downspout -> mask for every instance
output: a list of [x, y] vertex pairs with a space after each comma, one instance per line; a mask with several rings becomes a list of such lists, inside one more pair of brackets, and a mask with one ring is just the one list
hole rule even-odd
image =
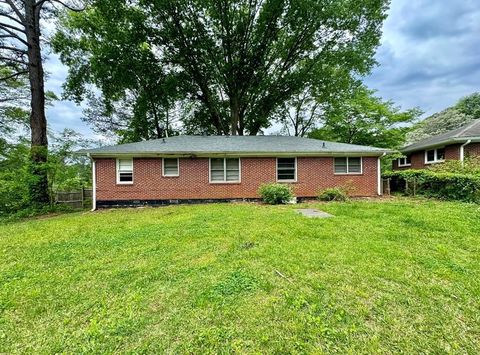
[[378, 156], [377, 165], [377, 174], [378, 178], [377, 189], [378, 196], [380, 196], [382, 195], [382, 191], [381, 168], [381, 158], [385, 156], [386, 155], [385, 151], [379, 158]]
[[95, 211], [96, 209], [96, 168], [95, 161], [91, 156], [90, 154], [87, 154], [90, 159], [91, 159], [92, 165], [92, 207], [91, 211]]
[[460, 160], [463, 166], [464, 162], [464, 147], [471, 143], [471, 139], [470, 139], [465, 142], [465, 143], [461, 145], [460, 150]]

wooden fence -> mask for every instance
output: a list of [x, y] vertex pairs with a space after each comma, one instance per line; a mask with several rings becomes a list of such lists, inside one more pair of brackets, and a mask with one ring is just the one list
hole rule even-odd
[[74, 208], [82, 209], [86, 207], [90, 207], [93, 196], [93, 191], [91, 188], [87, 189], [88, 188], [83, 188], [82, 190], [66, 192], [60, 191], [55, 192], [55, 202], [59, 204], [64, 204]]

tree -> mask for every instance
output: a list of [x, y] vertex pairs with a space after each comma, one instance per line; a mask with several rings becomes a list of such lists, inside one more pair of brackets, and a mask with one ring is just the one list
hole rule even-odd
[[397, 148], [403, 145], [409, 124], [415, 121], [421, 113], [417, 108], [402, 111], [390, 101], [383, 101], [381, 98], [374, 96], [374, 91], [370, 90], [363, 86], [355, 86], [350, 94], [348, 99], [339, 104], [329, 106], [325, 108], [324, 119], [324, 126], [311, 132], [309, 137], [325, 140], [337, 141], [345, 143], [375, 146], [387, 148]]
[[[86, 99], [89, 108], [84, 111], [83, 120], [92, 125], [96, 131], [106, 134], [113, 133], [119, 136], [122, 143], [163, 137], [174, 132], [174, 126], [170, 112], [175, 108], [175, 100], [181, 96], [177, 84], [178, 73], [165, 71], [162, 64], [155, 54], [155, 50], [149, 39], [152, 35], [147, 13], [126, 1], [107, 1], [103, 0], [81, 13], [73, 13], [63, 18], [61, 28], [54, 37], [52, 43], [54, 50], [59, 53], [62, 61], [69, 66], [69, 75], [64, 87], [64, 97], [73, 99], [78, 103]], [[100, 89], [100, 97], [97, 91], [92, 86]]]
[[30, 117], [31, 147], [30, 155], [31, 163], [30, 168], [35, 179], [31, 179], [30, 190], [32, 201], [40, 204], [49, 203], [47, 173], [43, 167], [46, 162], [48, 153], [47, 123], [45, 113], [45, 100], [44, 77], [41, 48], [41, 31], [40, 20], [43, 12], [53, 12], [55, 4], [70, 7], [60, 0], [0, 0], [0, 60], [3, 67], [9, 68], [13, 71], [0, 78], [0, 81], [12, 80], [27, 75], [30, 89]]
[[[145, 74], [138, 66], [138, 56], [132, 55], [142, 49], [149, 60], [143, 67], [146, 72], [158, 72], [157, 78], [172, 77], [182, 97], [198, 104], [188, 122], [189, 127], [219, 134], [256, 134], [270, 125], [273, 114], [284, 102], [304, 91], [318, 75], [328, 81], [340, 70], [356, 75], [366, 74], [374, 63], [373, 55], [381, 34], [381, 24], [385, 16], [388, 0], [353, 1], [349, 0], [326, 1], [300, 0], [238, 0], [234, 1], [182, 0], [153, 0], [140, 2], [98, 0], [93, 2], [89, 10], [64, 21], [63, 28], [56, 41], [62, 60], [70, 68], [67, 88], [74, 86], [76, 74], [90, 76], [87, 82], [99, 85], [104, 96], [109, 98], [111, 86], [107, 86], [96, 66], [106, 65], [114, 77], [117, 71], [129, 77], [128, 68], [138, 68], [140, 78]], [[109, 82], [123, 89], [124, 85], [116, 79]], [[119, 61], [113, 59], [119, 57], [115, 51], [125, 54]], [[152, 87], [164, 85], [157, 82]], [[72, 61], [73, 56], [82, 59]], [[167, 94], [172, 88], [162, 91]]]
[[321, 104], [312, 97], [308, 89], [298, 95], [294, 95], [294, 97], [284, 104], [280, 106], [279, 110], [275, 114], [276, 119], [282, 126], [282, 133], [290, 135], [303, 137], [315, 127], [319, 120], [322, 110]]
[[14, 76], [14, 71], [9, 67], [4, 65], [0, 65], [0, 77], [5, 79], [0, 81], [0, 139], [4, 139], [16, 131], [20, 129], [28, 126], [28, 103], [29, 99], [28, 84], [25, 76]]
[[477, 92], [463, 98], [459, 100], [455, 106], [456, 109], [462, 113], [475, 119], [479, 119], [480, 117], [480, 92]]
[[444, 133], [461, 127], [475, 119], [480, 119], [480, 93], [474, 93], [461, 99], [453, 106], [445, 109], [428, 117], [414, 125], [407, 136], [407, 143], [413, 143], [426, 138]]

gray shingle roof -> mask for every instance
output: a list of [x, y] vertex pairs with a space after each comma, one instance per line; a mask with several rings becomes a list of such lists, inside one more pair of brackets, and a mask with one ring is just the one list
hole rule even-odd
[[427, 138], [407, 146], [400, 148], [401, 152], [410, 152], [427, 148], [432, 147], [438, 146], [443, 144], [447, 144], [460, 143], [465, 142], [470, 139], [480, 140], [480, 119], [477, 119], [457, 129], [452, 130], [445, 133]]
[[191, 136], [183, 135], [166, 138], [104, 147], [80, 151], [79, 153], [89, 154], [93, 156], [138, 155], [190, 155], [203, 156], [211, 154], [233, 154], [255, 156], [255, 155], [264, 156], [268, 154], [323, 154], [327, 155], [355, 153], [360, 154], [379, 155], [390, 152], [390, 150], [381, 148], [324, 141], [306, 138], [286, 136]]

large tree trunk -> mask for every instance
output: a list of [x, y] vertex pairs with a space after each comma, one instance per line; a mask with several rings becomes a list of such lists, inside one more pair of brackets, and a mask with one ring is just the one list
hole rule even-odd
[[31, 93], [31, 112], [30, 116], [31, 138], [31, 171], [34, 177], [33, 181], [30, 184], [30, 195], [32, 202], [42, 204], [49, 202], [48, 184], [46, 164], [48, 151], [47, 124], [45, 113], [44, 75], [42, 63], [40, 42], [39, 10], [35, 9], [35, 0], [25, 0], [25, 11], [26, 33], [28, 48], [28, 68]]
[[239, 128], [239, 103], [238, 99], [236, 95], [233, 95], [230, 99], [230, 134], [233, 135], [237, 135]]

